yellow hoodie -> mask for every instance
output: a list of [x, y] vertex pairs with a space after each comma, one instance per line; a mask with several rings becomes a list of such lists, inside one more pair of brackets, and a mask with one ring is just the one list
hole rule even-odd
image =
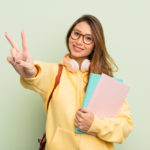
[[[54, 63], [48, 63], [37, 61], [33, 62], [39, 71], [36, 77], [32, 78], [24, 78], [20, 77], [21, 84], [26, 88], [33, 90], [41, 95], [43, 102], [45, 111], [47, 115], [46, 126], [46, 135], [47, 141], [46, 146], [46, 150], [113, 150], [113, 143], [122, 143], [124, 139], [128, 136], [133, 127], [131, 116], [127, 101], [125, 100], [123, 104], [119, 114], [118, 114], [117, 118], [107, 119], [109, 118], [100, 119], [94, 116], [94, 120], [88, 132], [97, 132], [97, 137], [92, 135], [86, 134], [81, 134], [75, 133], [75, 128], [74, 123], [76, 111], [81, 108], [85, 92], [84, 89], [87, 83], [88, 78], [88, 72], [84, 72], [84, 73], [79, 70], [77, 73], [73, 73], [67, 70], [67, 69], [64, 65], [63, 69], [59, 84], [54, 91], [53, 96], [50, 102], [48, 111], [46, 109], [49, 96], [53, 88], [58, 70], [58, 64]], [[63, 62], [60, 63], [63, 64]]]

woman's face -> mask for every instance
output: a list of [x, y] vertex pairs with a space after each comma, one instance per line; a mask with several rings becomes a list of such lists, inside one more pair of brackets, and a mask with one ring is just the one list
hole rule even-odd
[[94, 44], [92, 32], [91, 27], [87, 24], [89, 23], [83, 22], [81, 22], [77, 24], [72, 31], [72, 32], [69, 38], [69, 47], [71, 54], [72, 58], [77, 59], [83, 58], [84, 59], [88, 57], [92, 51], [94, 46]]

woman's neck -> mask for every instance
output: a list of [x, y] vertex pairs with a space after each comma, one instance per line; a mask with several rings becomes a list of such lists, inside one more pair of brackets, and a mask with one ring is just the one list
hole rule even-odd
[[78, 62], [79, 66], [80, 69], [81, 67], [82, 61], [85, 59], [87, 59], [87, 57], [80, 57], [76, 58], [78, 57], [72, 57], [70, 54], [70, 58], [76, 60]]

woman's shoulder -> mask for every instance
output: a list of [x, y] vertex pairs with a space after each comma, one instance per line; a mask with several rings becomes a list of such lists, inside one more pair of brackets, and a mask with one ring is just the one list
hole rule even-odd
[[50, 73], [54, 72], [52, 73], [57, 73], [58, 69], [58, 67], [59, 63], [53, 62], [49, 62], [38, 60], [34, 60], [34, 65], [38, 67], [39, 69], [47, 72], [52, 72]]

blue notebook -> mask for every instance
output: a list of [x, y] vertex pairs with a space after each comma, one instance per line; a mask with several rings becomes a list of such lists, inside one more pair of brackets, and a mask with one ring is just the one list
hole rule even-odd
[[[97, 85], [99, 80], [100, 80], [101, 75], [99, 74], [97, 74], [91, 73], [90, 76], [86, 91], [82, 106], [81, 108], [87, 108], [88, 105], [92, 96]], [[78, 133], [87, 133], [82, 131], [81, 131], [76, 128], [75, 127], [75, 132]], [[123, 81], [122, 79], [114, 78], [116, 80], [120, 82], [124, 82]]]

